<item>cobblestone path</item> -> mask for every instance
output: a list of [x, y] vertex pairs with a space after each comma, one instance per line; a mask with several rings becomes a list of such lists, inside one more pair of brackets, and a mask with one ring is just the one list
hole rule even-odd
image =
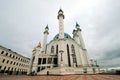
[[9, 75], [7, 76], [0, 76], [0, 80], [120, 80], [120, 75], [74, 75], [60, 76], [22, 76], [24, 75], [20, 76], [16, 75], [10, 75], [12, 76]]

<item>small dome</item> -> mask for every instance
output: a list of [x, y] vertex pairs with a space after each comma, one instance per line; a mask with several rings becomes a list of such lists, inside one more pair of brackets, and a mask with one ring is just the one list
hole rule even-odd
[[[65, 33], [64, 34], [64, 38], [68, 38], [71, 39], [71, 36], [69, 34]], [[59, 38], [59, 34], [57, 34], [53, 39], [55, 40]]]

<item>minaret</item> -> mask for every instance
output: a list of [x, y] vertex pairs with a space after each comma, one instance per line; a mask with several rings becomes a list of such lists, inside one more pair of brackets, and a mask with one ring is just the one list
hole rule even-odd
[[37, 69], [38, 61], [38, 57], [40, 53], [41, 47], [41, 43], [39, 42], [36, 48], [36, 53], [35, 55], [34, 66], [35, 67], [34, 70], [37, 75]]
[[88, 56], [85, 46], [82, 36], [81, 32], [82, 30], [81, 31], [80, 26], [76, 21], [76, 26], [78, 35], [79, 37], [79, 41], [82, 47], [84, 54], [82, 54], [83, 56], [83, 61], [82, 59], [83, 63], [83, 66], [89, 66]]
[[41, 43], [39, 42], [36, 48], [35, 46], [32, 52], [32, 56], [30, 62], [30, 66], [27, 74], [30, 75], [31, 75], [31, 74], [33, 70], [36, 74], [37, 73], [37, 69], [38, 61], [38, 56], [40, 53], [41, 47]]
[[58, 12], [58, 16], [57, 17], [59, 21], [59, 39], [65, 38], [64, 37], [64, 23], [63, 25], [64, 21], [63, 23], [64, 16], [63, 11], [60, 9]]
[[47, 41], [47, 35], [49, 34], [48, 29], [49, 31], [48, 25], [47, 25], [44, 32], [44, 38], [42, 46], [42, 52], [46, 53], [45, 52]]
[[74, 29], [72, 35], [73, 33], [73, 37], [76, 42], [79, 43], [78, 38], [77, 30]]
[[85, 45], [83, 40], [81, 32], [82, 30], [81, 31], [80, 26], [76, 21], [76, 26], [79, 39], [79, 41], [82, 47], [82, 49], [85, 49]]

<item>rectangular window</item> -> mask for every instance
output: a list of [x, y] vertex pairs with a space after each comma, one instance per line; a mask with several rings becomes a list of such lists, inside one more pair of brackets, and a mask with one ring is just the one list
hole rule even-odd
[[6, 53], [6, 57], [8, 54], [9, 53]]
[[13, 55], [11, 54], [8, 56], [11, 57]]
[[16, 67], [18, 64], [17, 62]]
[[3, 62], [4, 64], [5, 60], [4, 58], [2, 62]]
[[6, 65], [4, 68], [5, 71], [6, 67]]
[[12, 64], [15, 65], [15, 62]]
[[40, 67], [38, 67], [37, 72], [41, 71], [40, 70]]
[[13, 68], [10, 70], [13, 71]]
[[5, 52], [3, 51], [0, 53], [3, 54]]
[[8, 72], [10, 68], [11, 67], [8, 67]]
[[12, 60], [10, 64], [12, 64], [13, 61]]
[[7, 60], [7, 65], [9, 61], [10, 60]]
[[14, 55], [13, 58], [15, 57]]
[[57, 58], [54, 58], [54, 64], [57, 64]]
[[42, 64], [46, 64], [46, 58], [43, 58], [43, 60]]
[[52, 58], [48, 58], [48, 64], [51, 64], [52, 62]]
[[16, 59], [18, 58], [17, 56]]
[[41, 64], [41, 58], [39, 58], [38, 61], [38, 65]]
[[50, 66], [47, 66], [47, 68], [50, 68]]
[[41, 70], [45, 69], [45, 66], [43, 66], [42, 65]]

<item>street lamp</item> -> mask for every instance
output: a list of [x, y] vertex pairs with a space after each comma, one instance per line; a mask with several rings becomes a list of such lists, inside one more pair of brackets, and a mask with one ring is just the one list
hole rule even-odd
[[64, 51], [62, 50], [58, 51], [61, 53], [61, 61], [62, 63], [63, 59], [62, 55]]

